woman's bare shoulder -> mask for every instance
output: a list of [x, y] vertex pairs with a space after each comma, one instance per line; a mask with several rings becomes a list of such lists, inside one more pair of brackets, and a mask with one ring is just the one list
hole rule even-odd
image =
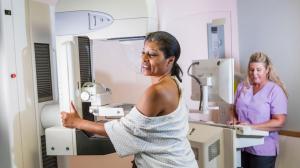
[[151, 117], [156, 116], [162, 111], [164, 106], [163, 105], [166, 99], [166, 97], [164, 89], [165, 86], [162, 84], [154, 84], [150, 86], [149, 86], [144, 93], [139, 101], [137, 105], [138, 110], [146, 116], [147, 116]]
[[137, 106], [140, 112], [147, 116], [155, 116], [167, 114], [171, 112], [177, 108], [178, 102], [179, 99], [177, 86], [172, 86], [175, 84], [171, 82], [160, 82], [162, 83], [154, 84], [152, 85], [147, 88], [140, 100]]

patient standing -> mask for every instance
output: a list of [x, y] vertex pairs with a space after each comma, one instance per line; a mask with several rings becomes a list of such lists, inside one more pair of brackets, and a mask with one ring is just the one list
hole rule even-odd
[[257, 52], [251, 55], [248, 65], [248, 74], [247, 79], [239, 84], [237, 90], [234, 107], [234, 124], [238, 123], [242, 124], [249, 125], [253, 128], [261, 130], [269, 131], [269, 136], [264, 137], [264, 144], [245, 148], [242, 151], [242, 168], [274, 168], [277, 155], [279, 151], [279, 138], [278, 131], [281, 129], [285, 122], [287, 113], [287, 92], [273, 68], [270, 58], [265, 54], [261, 52]]
[[144, 75], [150, 77], [152, 82], [150, 86], [144, 92], [136, 106], [123, 118], [102, 124], [80, 119], [74, 107], [74, 112], [67, 113], [63, 111], [61, 118], [65, 127], [81, 129], [87, 131], [101, 135], [108, 136], [112, 142], [119, 156], [134, 155], [136, 166], [140, 168], [172, 168], [176, 167], [185, 168], [198, 168], [195, 157], [187, 138], [188, 128], [188, 109], [184, 100], [183, 93], [181, 86], [181, 78], [182, 72], [177, 62], [180, 55], [180, 46], [176, 38], [167, 32], [159, 31], [148, 34], [145, 40], [143, 50], [141, 56], [141, 68]]

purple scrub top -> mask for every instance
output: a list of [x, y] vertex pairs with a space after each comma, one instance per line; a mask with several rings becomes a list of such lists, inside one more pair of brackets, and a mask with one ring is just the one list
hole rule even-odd
[[[271, 119], [271, 114], [287, 114], [287, 97], [281, 87], [277, 84], [269, 80], [263, 87], [263, 88], [253, 95], [253, 87], [251, 86], [247, 88], [242, 81], [238, 86], [235, 98], [235, 106], [236, 112], [238, 116], [238, 120], [241, 122], [246, 122], [250, 124], [257, 124], [265, 122]], [[279, 136], [277, 131], [270, 131], [268, 136], [264, 137], [264, 144], [245, 148], [243, 150], [247, 152], [255, 155], [264, 156], [274, 156], [278, 154], [279, 150]]]

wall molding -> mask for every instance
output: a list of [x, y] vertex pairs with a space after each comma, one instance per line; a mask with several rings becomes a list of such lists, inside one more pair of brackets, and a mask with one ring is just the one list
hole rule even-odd
[[282, 130], [278, 132], [280, 133], [279, 134], [283, 136], [295, 137], [300, 138], [300, 132], [298, 131], [283, 130]]

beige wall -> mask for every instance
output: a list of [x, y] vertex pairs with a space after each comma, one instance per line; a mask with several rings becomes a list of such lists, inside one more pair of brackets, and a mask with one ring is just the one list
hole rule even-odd
[[280, 151], [278, 157], [276, 161], [276, 168], [297, 168], [299, 167], [300, 143], [300, 138], [298, 137], [292, 137], [284, 136], [280, 136]]
[[132, 167], [132, 163], [131, 162], [133, 159], [133, 157], [131, 156], [123, 158], [121, 158], [115, 153], [113, 154], [106, 155], [100, 156], [77, 156], [69, 157], [69, 163], [68, 167], [71, 168], [82, 168], [86, 167], [91, 168], [130, 168]]

